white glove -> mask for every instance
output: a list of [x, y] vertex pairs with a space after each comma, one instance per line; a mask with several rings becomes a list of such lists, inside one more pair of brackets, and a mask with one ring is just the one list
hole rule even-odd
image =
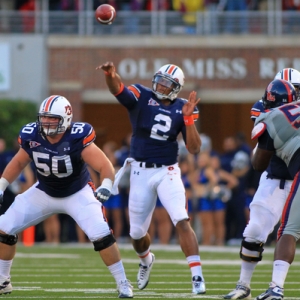
[[113, 184], [112, 180], [108, 178], [105, 178], [102, 182], [101, 186], [96, 189], [95, 193], [94, 193], [96, 198], [102, 203], [104, 203], [108, 200], [111, 195], [112, 188]]
[[9, 182], [3, 177], [1, 178], [0, 179], [0, 206], [1, 208], [1, 204], [3, 203], [3, 195], [5, 190], [9, 184]]

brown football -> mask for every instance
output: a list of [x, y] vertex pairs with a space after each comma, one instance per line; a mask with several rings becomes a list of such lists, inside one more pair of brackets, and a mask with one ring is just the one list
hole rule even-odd
[[116, 12], [114, 7], [108, 4], [103, 4], [99, 6], [98, 7], [95, 12], [95, 17], [98, 22], [105, 25], [111, 25], [114, 20], [116, 16]]

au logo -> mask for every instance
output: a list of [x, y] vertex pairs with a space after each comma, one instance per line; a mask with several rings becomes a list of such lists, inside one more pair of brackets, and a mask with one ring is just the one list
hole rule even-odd
[[67, 115], [71, 115], [72, 113], [72, 109], [70, 105], [66, 106], [65, 107], [65, 112]]

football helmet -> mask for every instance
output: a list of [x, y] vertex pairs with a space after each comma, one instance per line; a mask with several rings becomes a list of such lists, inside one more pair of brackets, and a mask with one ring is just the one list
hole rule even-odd
[[[64, 133], [71, 124], [72, 118], [73, 117], [72, 108], [70, 103], [65, 97], [58, 95], [52, 95], [44, 100], [40, 106], [37, 123], [40, 133], [44, 133], [46, 135], [51, 135], [60, 134]], [[48, 117], [59, 118], [58, 123], [42, 122], [41, 117]], [[56, 126], [56, 128], [52, 127]]]
[[285, 80], [277, 79], [276, 79], [269, 83], [262, 98], [263, 102], [264, 109], [269, 109], [277, 107], [287, 103], [289, 103], [297, 100], [296, 92], [294, 86], [289, 82]]
[[[152, 81], [152, 89], [158, 99], [168, 99], [172, 101], [177, 98], [178, 94], [181, 90], [184, 84], [185, 79], [183, 71], [177, 66], [172, 64], [168, 64], [163, 66], [154, 74]], [[165, 87], [165, 90], [170, 89], [172, 90], [167, 94], [164, 93], [166, 92], [159, 92], [157, 89], [157, 84], [159, 84]]]
[[276, 74], [276, 75], [274, 79], [282, 79], [290, 82], [291, 83], [292, 83], [296, 90], [297, 98], [299, 101], [300, 97], [300, 72], [295, 69], [291, 68], [285, 68]]

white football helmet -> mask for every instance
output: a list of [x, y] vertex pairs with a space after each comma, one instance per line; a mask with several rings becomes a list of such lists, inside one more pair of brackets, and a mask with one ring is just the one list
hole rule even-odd
[[[41, 105], [39, 110], [37, 123], [39, 127], [39, 132], [48, 135], [52, 135], [64, 133], [71, 124], [73, 115], [72, 110], [71, 104], [65, 97], [57, 95], [52, 95], [44, 100]], [[60, 118], [59, 122], [57, 124], [41, 122], [41, 118], [42, 116]], [[52, 128], [56, 125], [56, 128]]]
[[[168, 64], [163, 66], [154, 74], [152, 81], [152, 89], [158, 99], [168, 99], [172, 101], [177, 98], [178, 94], [181, 90], [184, 84], [185, 79], [183, 71], [177, 66], [172, 64]], [[157, 91], [157, 84], [159, 84], [166, 87], [166, 89], [168, 88], [172, 88], [171, 92], [167, 94], [163, 93]]]
[[276, 75], [274, 79], [282, 79], [288, 81], [293, 84], [294, 88], [295, 87], [297, 99], [299, 100], [300, 98], [300, 72], [295, 69], [291, 68], [285, 68], [276, 74]]

